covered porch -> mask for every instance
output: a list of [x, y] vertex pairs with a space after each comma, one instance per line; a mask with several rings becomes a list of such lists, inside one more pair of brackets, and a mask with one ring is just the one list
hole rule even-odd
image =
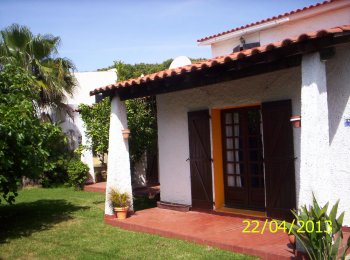
[[[349, 25], [300, 35], [283, 41], [174, 69], [164, 71], [97, 89], [90, 93], [112, 96], [112, 104], [109, 153], [111, 158], [108, 171], [105, 212], [105, 221], [109, 224], [132, 230], [152, 233], [191, 241], [271, 259], [294, 257], [287, 234], [281, 231], [277, 232], [243, 233], [245, 218], [219, 214], [227, 209], [246, 211], [249, 215], [248, 221], [252, 222], [255, 216], [282, 219], [288, 219], [289, 210], [312, 202], [312, 191], [323, 205], [326, 201], [333, 203], [340, 198], [340, 211], [348, 210], [348, 200], [344, 195], [349, 187], [341, 180], [348, 177], [334, 165], [331, 171], [340, 173], [330, 175], [330, 158], [337, 159], [337, 144], [329, 138], [338, 134], [340, 142], [343, 138], [339, 122], [329, 120], [329, 115], [341, 119], [347, 106], [341, 96], [348, 97], [347, 77]], [[128, 140], [122, 137], [122, 130], [128, 128], [124, 100], [151, 95], [157, 95], [157, 107], [160, 181], [162, 188], [160, 197], [162, 201], [217, 212], [213, 214], [193, 211], [184, 213], [156, 208], [137, 212], [124, 222], [114, 218], [108, 195], [109, 190], [114, 187], [132, 194], [130, 172]], [[263, 126], [258, 116], [254, 117], [256, 133], [250, 135], [248, 122], [250, 111], [254, 115], [262, 115]], [[303, 119], [301, 128], [292, 129], [290, 120], [292, 115], [299, 115]], [[233, 158], [248, 158], [254, 148], [262, 160]], [[235, 139], [245, 141], [242, 146], [232, 148]], [[233, 134], [237, 124], [241, 134]], [[344, 223], [348, 226], [350, 220], [346, 215]], [[287, 142], [282, 146], [277, 138]], [[197, 134], [199, 128], [206, 132]], [[201, 126], [196, 129], [190, 123]], [[258, 222], [262, 227], [266, 220]], [[259, 140], [250, 142], [250, 137]], [[288, 139], [280, 133], [288, 134]]]

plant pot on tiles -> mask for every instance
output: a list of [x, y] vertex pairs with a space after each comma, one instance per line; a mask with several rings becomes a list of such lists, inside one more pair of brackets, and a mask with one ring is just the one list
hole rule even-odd
[[296, 238], [294, 234], [290, 234], [288, 235], [289, 241], [290, 243], [294, 250], [296, 247]]
[[119, 192], [117, 189], [112, 189], [110, 192], [110, 201], [114, 209], [114, 211], [118, 219], [126, 219], [127, 217], [128, 212], [130, 203], [130, 198], [128, 194], [129, 193], [124, 192], [124, 193]]

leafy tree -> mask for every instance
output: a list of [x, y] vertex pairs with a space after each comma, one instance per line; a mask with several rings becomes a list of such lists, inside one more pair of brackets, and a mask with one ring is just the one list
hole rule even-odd
[[105, 98], [100, 102], [90, 106], [83, 104], [79, 105], [80, 113], [84, 122], [85, 129], [85, 133], [89, 138], [91, 143], [88, 145], [92, 150], [94, 154], [98, 156], [102, 164], [104, 164], [104, 154], [108, 152], [109, 128], [110, 124], [110, 113], [111, 109], [110, 102], [109, 98]]
[[169, 59], [159, 64], [158, 63], [152, 64], [142, 63], [131, 65], [133, 64], [128, 64], [124, 63], [121, 61], [115, 61], [114, 63], [114, 67], [117, 71], [118, 77], [118, 81], [122, 81], [130, 79], [139, 77], [143, 74], [144, 75], [155, 73], [169, 68], [170, 65], [173, 60]]
[[[135, 99], [125, 101], [127, 111], [128, 125], [131, 132], [131, 137], [129, 141], [130, 154], [132, 165], [139, 161], [142, 155], [147, 151], [152, 151], [156, 150], [157, 138], [156, 104], [155, 96]], [[117, 71], [118, 80], [121, 81], [147, 74], [154, 73], [166, 69], [170, 66], [172, 59], [169, 59], [160, 64], [148, 64], [142, 63], [133, 65], [124, 63], [120, 61], [115, 61], [115, 67]]]
[[17, 190], [23, 176], [33, 179], [43, 178], [43, 175], [57, 170], [62, 160], [66, 158], [63, 152], [66, 146], [66, 138], [59, 127], [50, 123], [41, 122], [38, 117], [38, 113], [35, 107], [39, 98], [40, 88], [36, 84], [36, 79], [28, 74], [24, 69], [9, 64], [4, 66], [0, 71], [0, 178], [0, 196], [9, 203], [12, 203], [17, 195]]
[[33, 107], [33, 101], [38, 96], [39, 90], [34, 84], [34, 79], [27, 74], [24, 70], [13, 66], [5, 66], [0, 73], [0, 174], [0, 194], [6, 201], [10, 203], [14, 201], [14, 197], [17, 195], [16, 191], [22, 176], [26, 176], [31, 178], [35, 178], [42, 172], [45, 159], [47, 152], [42, 149], [41, 128], [40, 122]]
[[72, 62], [65, 58], [58, 57], [58, 49], [61, 39], [50, 34], [43, 34], [33, 35], [29, 28], [25, 26], [21, 26], [17, 24], [13, 24], [0, 31], [0, 64], [13, 64], [22, 68], [27, 71], [35, 77], [36, 83], [40, 88], [40, 99], [38, 99], [39, 106], [43, 108], [48, 106], [69, 111], [69, 109], [63, 102], [66, 93], [72, 94], [75, 84], [75, 80], [73, 74], [74, 66]]
[[158, 147], [156, 147], [157, 141], [157, 136], [156, 113], [156, 101], [154, 97], [149, 97], [145, 98], [141, 98], [132, 100], [128, 100], [125, 102], [127, 110], [128, 126], [131, 132], [131, 137], [129, 141], [130, 155], [132, 163], [138, 162], [145, 151], [152, 151]]

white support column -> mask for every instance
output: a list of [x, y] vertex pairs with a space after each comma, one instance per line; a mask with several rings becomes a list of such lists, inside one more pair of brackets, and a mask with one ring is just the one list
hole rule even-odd
[[[114, 96], [111, 102], [111, 115], [110, 119], [109, 142], [108, 162], [107, 177], [106, 193], [105, 212], [106, 215], [113, 215], [113, 210], [110, 204], [109, 199], [109, 193], [111, 188], [115, 188], [122, 192], [128, 192], [130, 196], [132, 203], [132, 192], [131, 179], [130, 164], [129, 153], [128, 140], [123, 139], [122, 132], [123, 129], [127, 129], [127, 118], [125, 105], [118, 96]], [[133, 210], [133, 205], [131, 205], [131, 210]]]
[[[91, 179], [94, 183], [96, 182], [94, 168], [93, 158], [93, 154], [92, 149], [88, 148], [90, 149], [84, 149], [81, 155], [81, 161], [85, 163], [89, 166], [89, 174]], [[85, 135], [85, 133], [82, 133], [82, 145], [87, 145], [89, 142], [88, 138]]]
[[304, 55], [302, 61], [302, 75], [301, 98], [301, 146], [300, 177], [300, 190], [299, 194], [298, 207], [303, 205], [312, 203], [312, 191], [320, 203], [322, 204], [329, 200], [328, 187], [329, 183], [328, 179], [330, 174], [329, 169], [329, 127], [328, 114], [326, 70], [325, 63], [321, 61], [319, 53], [311, 53], [313, 54]]

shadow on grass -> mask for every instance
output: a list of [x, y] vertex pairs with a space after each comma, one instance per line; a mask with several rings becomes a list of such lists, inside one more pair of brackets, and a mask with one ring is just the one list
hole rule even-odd
[[55, 224], [72, 219], [71, 213], [80, 210], [90, 208], [86, 207], [77, 206], [64, 200], [39, 200], [33, 202], [21, 203], [10, 205], [4, 205], [0, 206], [0, 243], [5, 243], [7, 239], [23, 237], [24, 236], [29, 236], [33, 233], [51, 228]]

